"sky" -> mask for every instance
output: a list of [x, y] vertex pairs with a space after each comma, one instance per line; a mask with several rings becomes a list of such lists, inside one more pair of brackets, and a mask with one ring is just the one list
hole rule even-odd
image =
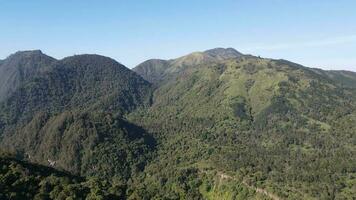
[[177, 1], [169, 0], [63, 0], [59, 1], [43, 0], [0, 0], [0, 59], [4, 59], [9, 55], [17, 51], [39, 49], [48, 55], [60, 59], [67, 56], [86, 53], [100, 54], [111, 57], [130, 68], [148, 59], [154, 58], [171, 59], [196, 51], [201, 51], [217, 47], [232, 47], [243, 53], [278, 59], [282, 58], [311, 67], [317, 67], [325, 69], [349, 70], [356, 71], [356, 0], [350, 0], [181, 0]]

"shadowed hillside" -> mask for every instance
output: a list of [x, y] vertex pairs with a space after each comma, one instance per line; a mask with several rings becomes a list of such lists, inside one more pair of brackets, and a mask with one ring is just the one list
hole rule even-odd
[[[77, 199], [120, 199], [124, 198], [125, 185], [120, 184], [114, 185], [109, 185], [96, 179], [87, 179], [69, 174], [65, 172], [55, 170], [51, 168], [21, 161], [3, 153], [0, 154], [0, 167], [1, 165], [0, 173], [0, 199], [64, 199], [68, 198]], [[113, 192], [109, 192], [110, 189]]]
[[[126, 179], [130, 178], [131, 174], [143, 170], [155, 146], [155, 140], [139, 127], [126, 121], [123, 115], [141, 106], [148, 105], [151, 91], [149, 83], [122, 65], [109, 58], [97, 55], [77, 55], [43, 65], [44, 70], [35, 71], [25, 79], [17, 85], [13, 85], [13, 91], [1, 105], [0, 114], [1, 145], [2, 149], [10, 150], [27, 160], [45, 165], [68, 171], [74, 174]], [[9, 57], [9, 59], [20, 60], [24, 57], [34, 63], [38, 56], [46, 57], [41, 52], [34, 52], [21, 52]], [[27, 65], [28, 62], [11, 67], [35, 69], [38, 64]]]
[[0, 101], [2, 101], [8, 97], [22, 84], [37, 74], [46, 71], [56, 60], [44, 54], [41, 51], [38, 50], [34, 51], [20, 51], [10, 56], [6, 59], [0, 62]]

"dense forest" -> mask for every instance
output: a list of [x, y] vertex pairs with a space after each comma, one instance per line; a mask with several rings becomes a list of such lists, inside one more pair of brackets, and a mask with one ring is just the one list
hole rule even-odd
[[45, 55], [40, 51], [17, 52], [0, 62], [0, 151], [0, 199], [212, 199], [356, 199], [356, 73], [343, 71], [327, 71], [305, 67], [288, 61], [262, 58], [243, 54], [231, 48], [218, 48], [202, 52], [197, 52], [171, 60], [148, 60], [131, 70], [109, 58], [97, 55], [79, 55], [57, 60]]

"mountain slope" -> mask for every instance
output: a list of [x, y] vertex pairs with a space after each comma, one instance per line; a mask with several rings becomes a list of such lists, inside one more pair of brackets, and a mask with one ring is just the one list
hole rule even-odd
[[[248, 183], [250, 187], [262, 188], [283, 199], [342, 199], [353, 194], [352, 189], [354, 181], [356, 159], [352, 156], [356, 153], [354, 142], [355, 135], [356, 97], [354, 91], [342, 87], [329, 77], [297, 64], [282, 60], [263, 59], [251, 56], [241, 56], [241, 57], [199, 64], [186, 68], [161, 82], [154, 94], [152, 106], [146, 110], [131, 114], [131, 120], [155, 134], [159, 141], [158, 156], [146, 169], [146, 173], [151, 174], [156, 178], [146, 179], [146, 185], [153, 185], [152, 180], [163, 177], [172, 185], [172, 174], [175, 169], [190, 168], [201, 173], [222, 173], [232, 174], [241, 182]], [[208, 190], [198, 193], [213, 195], [222, 191]], [[178, 193], [173, 186], [168, 191], [172, 193]], [[237, 190], [231, 190], [228, 194], [232, 195]]]
[[36, 74], [42, 71], [45, 71], [49, 66], [57, 60], [44, 54], [41, 51], [37, 50], [35, 51], [21, 51], [14, 54], [10, 56], [6, 59], [0, 62], [0, 102], [4, 100], [9, 96], [24, 82]]
[[133, 70], [144, 78], [152, 83], [157, 84], [159, 83], [168, 76], [171, 76], [182, 71], [188, 67], [192, 67], [196, 65], [233, 58], [241, 57], [243, 55], [234, 49], [230, 48], [225, 49], [223, 48], [217, 48], [201, 52], [195, 52], [179, 58], [170, 60], [164, 60], [154, 59], [146, 61], [140, 64], [136, 67]]
[[149, 159], [150, 153], [154, 148], [155, 142], [145, 131], [125, 120], [123, 115], [141, 106], [145, 106], [149, 102], [151, 89], [151, 85], [133, 72], [110, 58], [97, 55], [80, 55], [66, 58], [51, 64], [46, 70], [38, 72], [22, 83], [0, 106], [0, 143], [1, 149], [8, 149], [34, 162], [48, 165], [52, 165], [58, 169], [69, 171], [74, 174], [107, 177], [127, 180], [133, 174], [141, 170]]
[[[68, 198], [75, 199], [121, 199], [124, 195], [125, 185], [114, 185], [110, 186], [104, 183], [94, 179], [85, 180], [84, 178], [74, 176], [67, 173], [55, 170], [51, 168], [17, 160], [5, 154], [0, 154], [0, 191], [1, 189], [0, 199], [64, 199]], [[108, 192], [110, 190], [116, 192]]]
[[161, 80], [164, 75], [164, 71], [169, 67], [170, 63], [169, 61], [157, 59], [152, 59], [144, 62], [135, 68], [133, 70], [148, 81], [152, 83], [155, 83], [161, 81]]
[[318, 69], [314, 69], [316, 72], [328, 77], [339, 84], [344, 87], [355, 88], [356, 88], [356, 73], [354, 72], [348, 71], [344, 71], [330, 70], [326, 71]]
[[45, 165], [51, 165], [56, 168], [68, 171], [74, 174], [85, 176], [97, 176], [111, 178], [127, 179], [135, 172], [142, 170], [149, 159], [150, 153], [153, 149], [155, 145], [154, 139], [148, 135], [140, 128], [118, 117], [114, 117], [109, 113], [96, 113], [64, 112], [56, 116], [52, 116], [45, 113], [39, 113], [26, 125], [17, 129], [13, 132], [6, 134], [0, 144], [2, 148], [23, 156], [25, 160]]
[[69, 57], [52, 64], [51, 69], [37, 74], [29, 80], [21, 85], [3, 104], [3, 109], [4, 123], [10, 123], [32, 118], [33, 114], [39, 111], [49, 111], [53, 113], [60, 112], [68, 109], [79, 108], [83, 110], [98, 110], [122, 113], [129, 111], [142, 104], [148, 101], [147, 97], [150, 90], [150, 84], [125, 67], [113, 60], [106, 57], [95, 55], [81, 55], [77, 56]]

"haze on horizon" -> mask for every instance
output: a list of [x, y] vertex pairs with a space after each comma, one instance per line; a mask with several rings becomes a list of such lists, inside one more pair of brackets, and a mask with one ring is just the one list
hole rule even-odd
[[207, 2], [201, 0], [170, 2], [159, 0], [147, 2], [122, 0], [118, 2], [112, 0], [103, 2], [89, 1], [63, 1], [57, 2], [41, 0], [35, 1], [5, 0], [0, 2], [0, 24], [1, 28], [0, 37], [0, 60], [19, 50], [41, 49], [46, 54], [59, 58], [82, 53], [95, 53], [111, 57], [131, 68], [147, 59], [154, 58], [170, 59], [184, 55], [194, 51], [201, 51], [217, 47], [232, 47], [243, 53], [272, 58], [281, 58], [302, 64], [309, 67], [316, 67], [327, 69], [356, 71], [356, 14], [354, 10], [356, 6], [356, 2], [351, 0], [332, 1], [328, 0], [316, 0], [312, 2], [304, 0], [296, 1], [287, 1], [277, 0], [265, 1], [257, 0], [249, 1], [235, 0], [211, 1]]

